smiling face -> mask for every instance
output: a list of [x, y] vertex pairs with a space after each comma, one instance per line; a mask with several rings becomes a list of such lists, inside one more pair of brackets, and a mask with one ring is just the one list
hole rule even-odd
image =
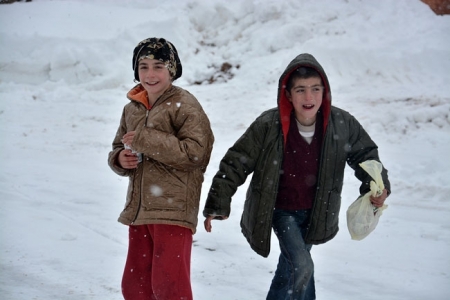
[[158, 97], [162, 95], [168, 88], [172, 84], [171, 77], [169, 71], [164, 63], [158, 60], [152, 59], [144, 58], [139, 61], [138, 68], [138, 72], [141, 85], [144, 87], [148, 94], [148, 96], [151, 106], [156, 101]]
[[295, 78], [292, 83], [290, 90], [286, 90], [286, 96], [291, 103], [293, 104], [297, 120], [303, 125], [307, 126], [311, 125], [316, 121], [317, 113], [322, 103], [324, 88], [322, 81], [320, 77], [311, 77], [307, 78]]

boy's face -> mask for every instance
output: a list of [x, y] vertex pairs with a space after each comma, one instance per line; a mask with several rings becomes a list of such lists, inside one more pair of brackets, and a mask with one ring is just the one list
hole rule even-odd
[[308, 126], [313, 124], [316, 120], [317, 113], [322, 103], [324, 88], [320, 77], [313, 77], [305, 79], [299, 77], [293, 81], [292, 87], [290, 91], [286, 91], [286, 95], [290, 102], [293, 104], [297, 120], [303, 125]]
[[149, 94], [149, 98], [152, 97], [152, 98], [156, 97], [155, 99], [164, 93], [165, 90], [169, 87], [171, 83], [171, 79], [170, 74], [165, 64], [158, 60], [145, 58], [140, 60], [138, 66], [138, 73], [141, 84]]

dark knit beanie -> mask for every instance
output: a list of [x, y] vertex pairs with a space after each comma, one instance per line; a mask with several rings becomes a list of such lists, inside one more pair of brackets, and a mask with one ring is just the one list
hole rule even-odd
[[139, 81], [138, 68], [138, 64], [140, 60], [144, 58], [155, 59], [163, 62], [167, 65], [170, 75], [174, 81], [182, 75], [182, 66], [176, 49], [174, 45], [168, 41], [162, 38], [149, 38], [140, 42], [135, 48], [133, 52], [132, 66], [134, 71], [135, 80]]

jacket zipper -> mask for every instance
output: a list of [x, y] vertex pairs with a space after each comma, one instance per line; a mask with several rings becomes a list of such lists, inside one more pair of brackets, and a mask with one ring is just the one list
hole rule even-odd
[[[324, 167], [323, 165], [324, 163], [324, 158], [323, 160], [326, 151], [325, 146], [327, 139], [328, 133], [329, 131], [327, 126], [327, 128], [325, 134], [324, 133], [322, 144], [323, 142], [320, 158], [319, 171], [317, 179], [318, 179], [317, 183], [320, 184], [320, 180], [322, 177], [322, 171]], [[311, 222], [313, 217], [313, 214], [316, 208], [316, 204], [318, 200], [319, 196], [319, 188], [316, 193], [315, 200], [314, 198], [313, 204], [309, 218], [309, 222], [305, 235], [305, 241], [307, 241], [308, 240], [311, 226]], [[320, 191], [324, 188], [320, 187]]]
[[[143, 187], [142, 189], [143, 184], [144, 170], [142, 170], [140, 181], [140, 189], [138, 205], [137, 210], [132, 222], [131, 221], [131, 225], [133, 225], [137, 218], [140, 211], [143, 195], [142, 196], [143, 191], [142, 193]], [[161, 95], [149, 109], [146, 109], [146, 115], [144, 123], [144, 127], [147, 127], [148, 118], [150, 110], [156, 105], [161, 98]], [[142, 163], [143, 164], [145, 160], [143, 155], [142, 160], [141, 164]]]

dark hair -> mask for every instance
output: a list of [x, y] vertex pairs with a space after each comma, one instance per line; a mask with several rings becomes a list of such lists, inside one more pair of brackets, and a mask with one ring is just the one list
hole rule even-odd
[[319, 72], [315, 69], [311, 67], [299, 67], [291, 73], [289, 77], [287, 82], [286, 89], [288, 91], [290, 91], [292, 87], [295, 80], [300, 79], [306, 79], [316, 77], [320, 78], [322, 81], [322, 78]]

